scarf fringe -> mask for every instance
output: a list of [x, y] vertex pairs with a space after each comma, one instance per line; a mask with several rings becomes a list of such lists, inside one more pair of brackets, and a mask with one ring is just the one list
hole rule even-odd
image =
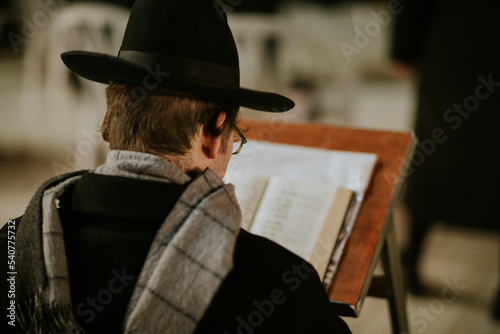
[[47, 293], [40, 290], [34, 295], [17, 305], [16, 320], [25, 333], [30, 334], [85, 334], [85, 332], [79, 324], [73, 311], [71, 305], [65, 305], [55, 302], [47, 302], [48, 298]]

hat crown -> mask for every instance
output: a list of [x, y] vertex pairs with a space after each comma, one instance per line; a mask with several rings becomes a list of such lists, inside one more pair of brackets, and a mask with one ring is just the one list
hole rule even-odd
[[90, 80], [107, 84], [115, 82], [135, 85], [134, 90], [145, 95], [147, 91], [159, 87], [187, 93], [206, 98], [237, 102], [242, 106], [263, 111], [282, 112], [293, 108], [294, 104], [292, 100], [278, 94], [240, 88], [240, 79], [238, 54], [235, 42], [228, 25], [226, 14], [217, 0], [136, 0], [131, 12], [118, 57], [100, 53], [76, 50], [62, 53], [61, 57], [66, 66], [79, 75]]
[[141, 51], [160, 56], [191, 59], [203, 61], [239, 70], [238, 54], [235, 42], [227, 22], [227, 16], [217, 1], [209, 0], [137, 0], [132, 10], [123, 39], [121, 50]]

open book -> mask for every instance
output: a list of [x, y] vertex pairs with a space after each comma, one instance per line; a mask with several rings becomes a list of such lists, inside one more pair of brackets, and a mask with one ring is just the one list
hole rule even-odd
[[272, 240], [305, 259], [313, 265], [321, 277], [325, 275], [340, 230], [353, 197], [354, 192], [348, 189], [331, 185], [279, 176], [268, 179], [264, 177], [249, 173], [241, 175], [233, 181], [236, 191], [236, 195], [242, 210], [242, 227], [250, 232]]
[[[377, 159], [376, 154], [329, 150], [256, 141], [251, 140], [240, 154], [232, 157], [224, 181], [235, 184], [237, 197], [244, 215], [242, 225], [252, 233], [260, 234], [280, 244], [311, 262], [314, 256], [321, 260], [321, 264], [315, 266], [326, 287], [329, 285], [334, 276], [340, 260], [344, 246], [352, 229]], [[286, 193], [300, 195], [294, 204], [280, 205], [278, 198]], [[353, 199], [347, 209], [340, 204], [340, 198], [344, 198], [344, 204], [351, 195]], [[285, 216], [292, 219], [286, 224], [294, 224], [291, 228], [280, 223], [279, 216], [283, 222]], [[326, 274], [323, 276], [323, 259], [327, 264]], [[319, 245], [319, 250], [314, 251], [314, 245]], [[298, 225], [291, 220], [301, 221]], [[313, 241], [303, 242], [306, 238]], [[281, 235], [276, 240], [275, 234]], [[316, 219], [320, 223], [312, 223]], [[330, 223], [324, 225], [325, 220]]]

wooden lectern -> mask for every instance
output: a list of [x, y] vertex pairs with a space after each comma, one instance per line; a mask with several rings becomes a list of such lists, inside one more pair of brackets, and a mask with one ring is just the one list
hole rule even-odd
[[[408, 332], [408, 324], [406, 310], [406, 296], [401, 271], [399, 251], [396, 242], [392, 210], [400, 194], [417, 141], [411, 133], [379, 131], [323, 125], [291, 123], [278, 117], [266, 120], [245, 120], [240, 128], [249, 130], [245, 135], [249, 139], [327, 149], [373, 153], [377, 154], [377, 162], [369, 185], [349, 239], [346, 245], [335, 276], [328, 290], [328, 294], [338, 314], [342, 316], [358, 317], [364, 300], [367, 295], [385, 298], [389, 301], [393, 332], [397, 333]], [[384, 269], [384, 276], [374, 276], [374, 270], [380, 259]]]

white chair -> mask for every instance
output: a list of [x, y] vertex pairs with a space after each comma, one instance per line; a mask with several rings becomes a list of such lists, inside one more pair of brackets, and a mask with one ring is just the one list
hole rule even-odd
[[278, 74], [280, 69], [276, 59], [277, 55], [274, 46], [281, 43], [285, 36], [284, 24], [281, 16], [274, 14], [258, 14], [250, 13], [240, 14], [230, 13], [228, 17], [229, 24], [237, 45], [240, 61], [241, 86], [252, 88], [252, 89], [269, 90], [279, 89], [282, 84], [281, 78]]
[[[349, 29], [352, 25], [350, 13], [347, 9], [326, 9], [315, 6], [287, 6], [276, 14], [228, 14], [229, 23], [237, 44], [240, 57], [241, 79], [242, 86], [257, 89], [275, 90], [289, 96], [296, 101], [297, 107], [289, 113], [299, 120], [312, 120], [336, 123], [348, 123], [352, 106], [356, 76], [352, 68], [348, 66], [338, 45], [342, 39], [350, 38]], [[266, 42], [272, 39], [275, 41], [275, 51], [270, 54], [266, 48]], [[261, 116], [257, 112], [251, 116]]]

